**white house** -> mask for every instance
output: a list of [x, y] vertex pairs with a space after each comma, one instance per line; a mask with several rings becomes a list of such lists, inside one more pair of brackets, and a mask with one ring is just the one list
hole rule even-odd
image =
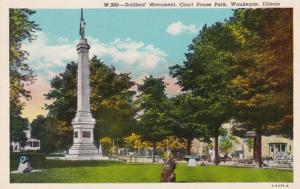
[[27, 151], [36, 151], [40, 150], [40, 140], [33, 138], [31, 138], [31, 133], [32, 129], [30, 123], [25, 131], [24, 129], [24, 132], [27, 138], [26, 143], [24, 147], [21, 146], [19, 142], [14, 142], [14, 140], [11, 144], [13, 153], [14, 152]]

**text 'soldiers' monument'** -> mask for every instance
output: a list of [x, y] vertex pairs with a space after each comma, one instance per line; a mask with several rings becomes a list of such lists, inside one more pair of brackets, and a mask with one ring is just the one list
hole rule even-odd
[[101, 151], [100, 154], [98, 150], [94, 143], [94, 136], [93, 131], [95, 123], [95, 120], [92, 116], [90, 109], [90, 84], [89, 55], [89, 51], [90, 47], [85, 37], [85, 33], [84, 29], [85, 23], [83, 17], [83, 10], [81, 9], [80, 29], [79, 33], [81, 37], [79, 42], [77, 46], [78, 58], [78, 70], [77, 93], [77, 109], [75, 118], [72, 120], [73, 130], [73, 144], [68, 153], [67, 158], [82, 159], [97, 159], [101, 158]]

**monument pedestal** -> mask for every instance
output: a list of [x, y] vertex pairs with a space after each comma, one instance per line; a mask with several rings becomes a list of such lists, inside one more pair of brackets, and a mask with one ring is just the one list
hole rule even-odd
[[65, 157], [68, 159], [101, 159], [102, 155], [102, 152], [99, 152], [98, 148], [94, 145], [93, 129], [95, 124], [95, 120], [92, 116], [90, 112], [86, 111], [78, 111], [75, 117], [72, 121], [73, 129], [73, 144], [71, 148], [70, 147], [69, 152]]

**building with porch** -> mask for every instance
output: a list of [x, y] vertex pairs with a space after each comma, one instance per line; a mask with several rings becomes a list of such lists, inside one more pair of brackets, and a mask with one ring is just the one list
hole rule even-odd
[[[289, 158], [290, 160], [293, 156], [293, 140], [288, 138], [283, 137], [279, 135], [272, 135], [270, 136], [262, 136], [262, 157], [265, 158], [280, 159], [284, 159]], [[247, 140], [244, 138], [236, 137], [236, 142], [233, 142], [233, 146], [229, 155], [234, 158], [244, 159], [253, 159], [253, 148], [249, 148], [247, 144]], [[212, 137], [212, 143], [208, 144], [200, 141], [194, 138], [193, 144], [191, 149], [192, 153], [200, 156], [207, 157], [208, 155], [208, 150], [213, 147], [214, 143], [214, 139]], [[232, 127], [232, 122], [226, 123], [221, 126], [226, 129], [229, 134]], [[219, 138], [219, 148], [222, 140], [222, 135]], [[219, 151], [221, 156], [224, 154], [220, 148]]]
[[20, 142], [11, 142], [12, 151], [14, 152], [29, 151], [39, 151], [40, 149], [40, 140], [31, 137], [32, 128], [30, 124], [27, 127], [27, 129], [23, 131], [25, 134], [27, 139], [25, 145], [26, 146], [22, 146], [21, 147]]

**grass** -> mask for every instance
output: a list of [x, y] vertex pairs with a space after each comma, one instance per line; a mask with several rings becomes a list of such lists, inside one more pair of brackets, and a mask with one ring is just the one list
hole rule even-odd
[[[160, 182], [161, 165], [157, 164], [126, 164], [121, 162], [111, 161], [73, 161], [51, 160], [45, 160], [44, 158], [32, 156], [32, 165], [34, 169], [43, 169], [43, 171], [39, 172], [23, 174], [10, 174], [10, 181], [13, 183], [151, 183]], [[185, 164], [179, 163], [176, 168], [176, 181], [179, 182], [293, 182], [293, 172], [285, 170], [246, 168], [218, 166], [205, 166], [189, 167]], [[11, 157], [11, 170], [16, 170], [18, 156]]]
[[[95, 167], [109, 165], [120, 164], [123, 162], [115, 161], [98, 161], [94, 160], [90, 161], [76, 161], [56, 160], [49, 160], [45, 159], [46, 155], [45, 154], [37, 153], [31, 153], [29, 154], [25, 154], [29, 159], [33, 169], [42, 169], [61, 168], [65, 168], [72, 167], [70, 168], [83, 167]], [[12, 154], [10, 158], [10, 171], [16, 170], [18, 167], [20, 157], [24, 154]]]
[[80, 167], [70, 168], [72, 167], [64, 168], [53, 168], [45, 171], [26, 174], [11, 174], [11, 182], [24, 183], [30, 182], [31, 183], [120, 183], [118, 182], [128, 183], [143, 182], [141, 183], [155, 182], [159, 182], [160, 178], [161, 165], [145, 165], [115, 164], [109, 165], [103, 165], [95, 167]]
[[215, 165], [208, 166], [188, 167], [184, 164], [178, 164], [176, 170], [176, 174], [177, 182], [293, 182], [293, 172], [286, 170], [267, 169], [251, 168], [232, 167], [224, 166], [213, 166]]

